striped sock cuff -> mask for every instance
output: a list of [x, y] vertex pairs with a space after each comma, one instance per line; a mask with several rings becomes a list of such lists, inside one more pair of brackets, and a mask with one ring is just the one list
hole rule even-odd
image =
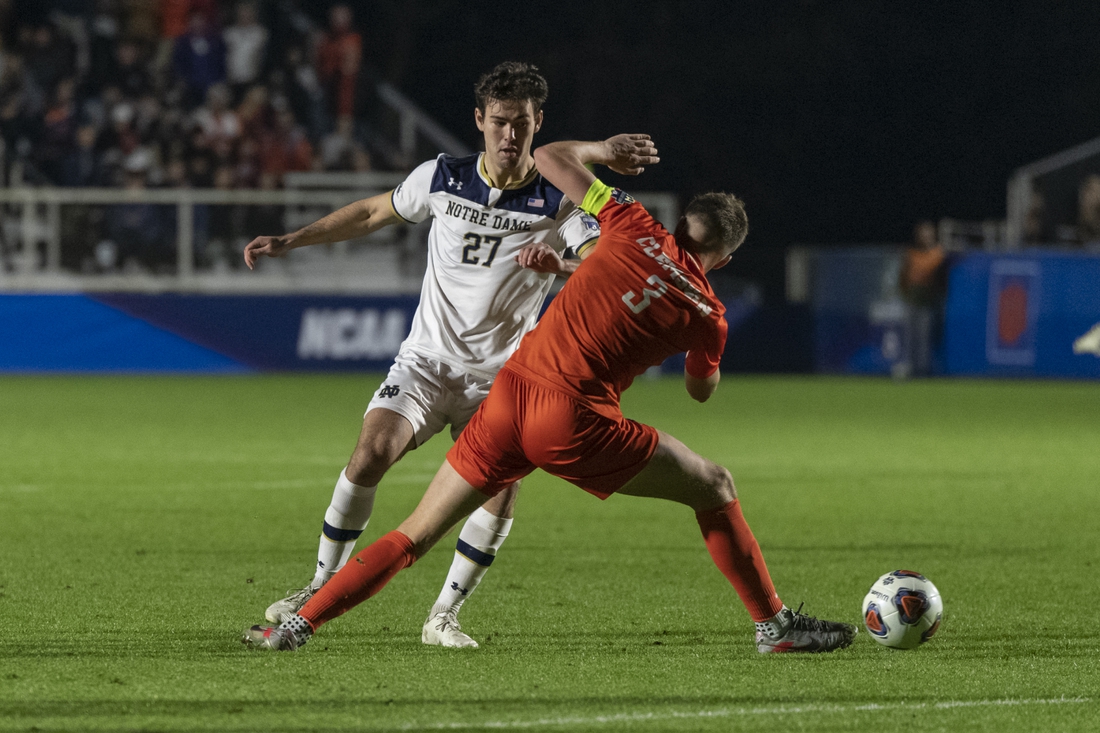
[[348, 542], [357, 540], [361, 535], [363, 531], [362, 529], [357, 530], [353, 529], [342, 529], [334, 526], [325, 521], [323, 524], [323, 535], [334, 542]]
[[479, 565], [486, 567], [490, 566], [495, 558], [495, 556], [482, 551], [459, 538], [456, 544], [456, 551], [471, 561]]

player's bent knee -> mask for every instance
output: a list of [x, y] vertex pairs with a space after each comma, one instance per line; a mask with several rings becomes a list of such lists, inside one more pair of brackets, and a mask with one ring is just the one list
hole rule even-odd
[[406, 451], [406, 446], [390, 435], [362, 436], [348, 464], [347, 475], [351, 481], [364, 485], [374, 485], [381, 477]]
[[720, 465], [711, 463], [709, 467], [705, 479], [705, 489], [693, 507], [698, 511], [707, 510], [723, 506], [735, 500], [737, 496], [735, 485], [731, 474], [728, 469]]
[[716, 496], [725, 504], [737, 499], [737, 494], [736, 489], [732, 475], [729, 470], [723, 466], [715, 464], [716, 473], [714, 485]]
[[482, 507], [484, 510], [497, 517], [507, 519], [513, 517], [515, 504], [521, 482], [517, 481], [501, 490], [495, 496], [484, 503]]

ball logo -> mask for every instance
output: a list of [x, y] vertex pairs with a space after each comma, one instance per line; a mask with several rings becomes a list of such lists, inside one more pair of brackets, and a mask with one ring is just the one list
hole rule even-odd
[[883, 619], [880, 611], [875, 603], [870, 603], [865, 616], [865, 625], [869, 632], [875, 636], [884, 637], [889, 633], [889, 629]]
[[942, 620], [942, 615], [937, 615], [936, 619], [932, 626], [921, 634], [921, 644], [927, 641], [937, 632]]
[[900, 619], [904, 625], [912, 625], [918, 622], [921, 617], [930, 607], [927, 597], [923, 592], [900, 588], [894, 598], [894, 603], [898, 610]]
[[898, 577], [909, 577], [916, 578], [922, 580], [927, 580], [924, 576], [917, 572], [909, 570], [899, 570], [891, 572], [891, 575]]

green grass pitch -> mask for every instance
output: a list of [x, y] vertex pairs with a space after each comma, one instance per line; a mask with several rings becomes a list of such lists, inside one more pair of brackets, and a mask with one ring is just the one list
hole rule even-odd
[[[378, 376], [269, 376], [236, 378], [142, 377], [7, 377], [0, 383], [0, 731], [701, 730], [1098, 730], [1100, 717], [1100, 384], [728, 377], [709, 404], [691, 403], [678, 379], [641, 380], [625, 395], [625, 413], [669, 432], [730, 469], [783, 600], [815, 615], [858, 622], [862, 595], [879, 574], [898, 567], [919, 570], [936, 582], [945, 600], [945, 623], [933, 642], [908, 653], [888, 650], [861, 633], [852, 648], [828, 655], [761, 657], [753, 648], [751, 623], [732, 589], [710, 562], [691, 512], [674, 504], [620, 496], [605, 502], [538, 472], [525, 483], [511, 537], [461, 618], [480, 650], [423, 648], [418, 632], [452, 557], [454, 534], [374, 599], [328, 625], [298, 654], [248, 651], [237, 639], [272, 600], [309, 579], [322, 515]], [[394, 527], [412, 509], [451, 443], [441, 435], [397, 465], [381, 486], [367, 541]]]

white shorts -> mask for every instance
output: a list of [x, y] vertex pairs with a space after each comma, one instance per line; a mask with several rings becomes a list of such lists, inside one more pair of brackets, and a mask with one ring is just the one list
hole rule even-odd
[[493, 380], [484, 376], [478, 376], [407, 349], [399, 353], [386, 378], [369, 403], [366, 412], [376, 408], [384, 408], [397, 413], [408, 419], [414, 430], [414, 442], [419, 446], [450, 424], [452, 439], [456, 439], [488, 394]]

